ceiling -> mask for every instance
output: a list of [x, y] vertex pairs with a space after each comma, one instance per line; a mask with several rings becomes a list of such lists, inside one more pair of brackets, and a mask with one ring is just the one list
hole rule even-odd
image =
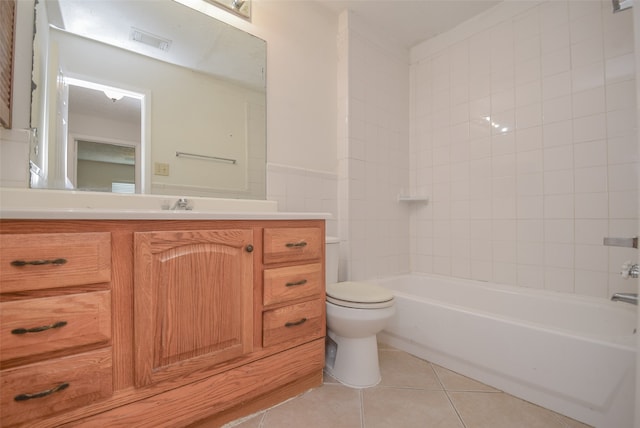
[[347, 8], [351, 10], [362, 19], [386, 38], [396, 41], [408, 48], [448, 30], [499, 3], [498, 0], [338, 0], [318, 0], [325, 6], [338, 13]]

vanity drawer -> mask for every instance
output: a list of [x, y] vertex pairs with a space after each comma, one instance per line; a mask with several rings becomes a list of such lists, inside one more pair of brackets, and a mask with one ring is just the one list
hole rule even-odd
[[3, 346], [0, 350], [0, 360], [3, 364], [8, 361], [29, 356], [35, 356], [91, 344], [108, 343], [111, 337], [111, 303], [110, 290], [7, 302], [0, 303], [0, 342]]
[[112, 395], [112, 365], [111, 348], [99, 350], [6, 370], [0, 371], [0, 405], [2, 409], [2, 427], [21, 423], [86, 405]]
[[294, 300], [306, 297], [317, 296], [321, 295], [324, 287], [323, 278], [323, 270], [321, 262], [312, 264], [292, 266], [264, 270], [264, 286], [263, 303], [265, 306]]
[[313, 227], [308, 227], [304, 228], [264, 228], [264, 256], [263, 260], [265, 264], [274, 263], [300, 261], [320, 259], [323, 254], [323, 248], [324, 240], [322, 229]]
[[42, 289], [107, 282], [111, 280], [111, 235], [107, 232], [99, 233], [66, 233], [44, 234], [8, 234], [0, 235], [0, 293]]
[[325, 326], [323, 316], [323, 311], [325, 303], [323, 299], [316, 299], [314, 300], [267, 311], [263, 313], [263, 346], [266, 347], [285, 342], [297, 340], [305, 341], [324, 336], [324, 330]]

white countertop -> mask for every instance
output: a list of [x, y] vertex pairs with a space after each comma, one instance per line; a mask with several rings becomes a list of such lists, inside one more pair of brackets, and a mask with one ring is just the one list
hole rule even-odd
[[277, 211], [277, 203], [273, 201], [186, 197], [193, 210], [176, 210], [162, 209], [163, 206], [172, 205], [180, 196], [112, 194], [108, 193], [28, 189], [0, 188], [0, 219], [75, 219], [144, 220], [277, 220], [310, 219], [328, 219], [332, 217], [330, 213], [313, 213], [281, 212]]

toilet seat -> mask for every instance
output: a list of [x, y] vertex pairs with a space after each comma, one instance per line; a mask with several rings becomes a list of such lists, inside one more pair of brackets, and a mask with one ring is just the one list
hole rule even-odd
[[386, 289], [375, 284], [359, 282], [340, 282], [342, 283], [328, 284], [326, 287], [326, 298], [327, 302], [340, 306], [352, 308], [365, 309], [373, 309], [384, 308], [392, 306], [394, 302], [394, 295]]

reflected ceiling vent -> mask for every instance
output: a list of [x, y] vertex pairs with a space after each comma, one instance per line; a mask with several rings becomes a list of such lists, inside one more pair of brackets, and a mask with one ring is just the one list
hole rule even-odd
[[132, 40], [152, 47], [164, 51], [168, 51], [171, 45], [171, 40], [160, 37], [134, 27], [132, 27], [130, 33], [130, 40]]

